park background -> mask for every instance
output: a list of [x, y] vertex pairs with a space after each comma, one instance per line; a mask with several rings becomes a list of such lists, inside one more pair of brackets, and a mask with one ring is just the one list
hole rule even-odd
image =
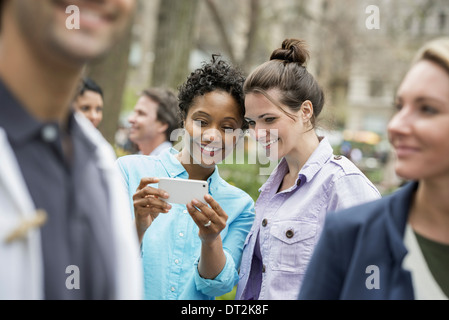
[[[213, 0], [138, 0], [138, 8], [123, 40], [104, 57], [88, 65], [86, 71], [105, 91], [104, 119], [99, 129], [107, 140], [114, 146], [118, 157], [130, 153], [126, 143], [127, 118], [143, 89], [156, 86], [164, 86], [176, 90], [192, 71], [211, 58], [211, 54], [221, 54], [223, 58], [242, 69], [246, 75], [258, 65], [268, 60], [272, 51], [280, 46], [284, 38], [299, 38], [307, 41], [311, 55], [308, 67], [326, 93], [326, 103], [318, 124], [320, 134], [327, 136], [334, 148], [334, 154], [345, 154], [370, 178], [384, 195], [394, 191], [402, 182], [395, 174], [393, 169], [394, 157], [386, 135], [387, 124], [394, 111], [393, 105], [395, 93], [417, 49], [426, 41], [449, 34], [449, 4], [446, 0]], [[227, 181], [245, 190], [256, 200], [259, 187], [268, 179], [268, 174], [261, 174], [260, 168], [264, 166], [257, 161], [249, 163], [245, 160], [238, 163], [227, 161], [219, 166], [220, 173]], [[252, 138], [244, 137], [245, 153], [255, 152], [257, 148]], [[233, 299], [233, 292], [219, 299]]]
[[[348, 156], [376, 185], [383, 195], [392, 192], [403, 182], [395, 175], [393, 168], [394, 157], [386, 135], [387, 124], [394, 112], [393, 103], [395, 93], [417, 49], [428, 40], [449, 34], [449, 3], [444, 0], [198, 0], [138, 0], [138, 8], [123, 40], [106, 56], [88, 65], [85, 72], [103, 87], [105, 94], [104, 119], [99, 130], [115, 148], [118, 157], [131, 152], [126, 146], [127, 118], [143, 89], [155, 86], [164, 86], [176, 90], [191, 72], [214, 54], [221, 54], [223, 58], [242, 69], [246, 75], [258, 65], [268, 60], [272, 51], [280, 46], [285, 37], [299, 38], [307, 41], [311, 55], [308, 67], [326, 93], [326, 105], [318, 123], [319, 133], [328, 137], [336, 153]], [[248, 192], [256, 200], [259, 188], [269, 176], [260, 174], [259, 163], [233, 163], [219, 165], [220, 172], [225, 179]], [[245, 136], [245, 149], [253, 153], [256, 147], [253, 140]]]

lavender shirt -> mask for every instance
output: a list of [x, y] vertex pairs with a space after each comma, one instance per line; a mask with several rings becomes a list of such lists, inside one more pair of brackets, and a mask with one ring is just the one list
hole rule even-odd
[[267, 181], [260, 189], [260, 195], [255, 205], [256, 217], [252, 227], [246, 239], [241, 264], [236, 299], [248, 300], [259, 299], [297, 299], [306, 269], [323, 227], [327, 212], [335, 211], [380, 198], [380, 193], [361, 171], [349, 160], [342, 156], [334, 156], [332, 148], [327, 139], [323, 138], [317, 148], [300, 171], [295, 185], [288, 189], [278, 193], [279, 186], [288, 170], [286, 159], [282, 159]]

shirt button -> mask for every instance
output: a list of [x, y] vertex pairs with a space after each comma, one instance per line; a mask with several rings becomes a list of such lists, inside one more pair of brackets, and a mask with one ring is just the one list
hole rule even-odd
[[181, 231], [179, 234], [180, 237], [183, 237], [184, 235]]
[[174, 264], [179, 264], [179, 260], [177, 259], [176, 258], [174, 262], [176, 263]]
[[172, 286], [170, 290], [173, 292], [175, 291], [175, 288], [173, 287]]
[[262, 273], [265, 273], [266, 272], [266, 268], [264, 264], [262, 267]]
[[266, 227], [268, 222], [267, 219], [263, 219], [262, 224], [263, 227]]
[[183, 210], [183, 214], [184, 212], [185, 214], [189, 212], [187, 210]]
[[50, 125], [46, 125], [42, 130], [41, 132], [42, 138], [44, 141], [48, 143], [56, 141], [58, 135], [58, 131], [57, 130], [54, 126]]
[[286, 231], [286, 237], [290, 239], [291, 238], [294, 236], [294, 231], [290, 229], [291, 230]]
[[334, 159], [337, 160], [341, 160], [342, 158], [342, 156], [338, 155], [339, 156], [334, 156]]

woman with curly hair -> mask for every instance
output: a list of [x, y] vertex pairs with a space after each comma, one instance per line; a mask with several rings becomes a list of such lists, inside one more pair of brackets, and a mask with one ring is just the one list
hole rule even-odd
[[[192, 73], [179, 90], [179, 105], [184, 134], [183, 141], [185, 146], [178, 152], [174, 147], [157, 156], [132, 155], [120, 158], [117, 162], [122, 174], [129, 196], [134, 213], [137, 232], [141, 245], [144, 276], [145, 299], [178, 299], [182, 300], [201, 299], [212, 299], [231, 291], [238, 281], [238, 271], [244, 242], [254, 219], [254, 203], [250, 196], [243, 191], [227, 183], [220, 177], [216, 164], [220, 162], [233, 150], [245, 127], [243, 86], [244, 78], [241, 73], [214, 55], [211, 61]], [[203, 180], [208, 181], [209, 193], [202, 199], [195, 199], [186, 205], [168, 203], [164, 201], [169, 195], [163, 190], [156, 188], [160, 177]]]

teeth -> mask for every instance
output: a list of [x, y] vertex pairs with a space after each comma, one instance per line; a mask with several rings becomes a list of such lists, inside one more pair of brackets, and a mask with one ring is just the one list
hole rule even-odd
[[202, 146], [202, 148], [206, 151], [210, 152], [214, 152], [220, 150], [220, 148], [209, 147], [207, 146]]
[[260, 144], [264, 147], [266, 147], [277, 142], [279, 139], [280, 138], [277, 138], [275, 139], [265, 143], [264, 142], [260, 142]]
[[84, 9], [83, 11], [82, 9], [81, 15], [82, 15], [84, 19], [88, 19], [95, 22], [100, 21], [102, 20], [102, 16], [100, 15], [96, 12], [88, 9]]

